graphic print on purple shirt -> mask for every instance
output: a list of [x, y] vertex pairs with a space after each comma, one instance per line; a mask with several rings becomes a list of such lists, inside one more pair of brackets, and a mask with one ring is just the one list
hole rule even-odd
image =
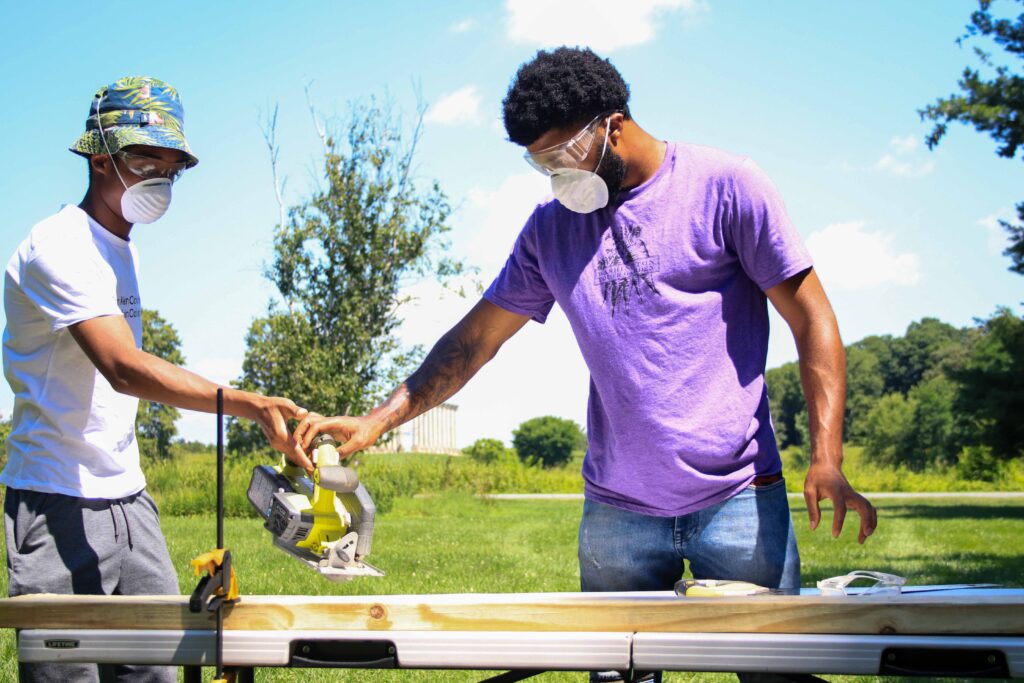
[[654, 276], [659, 270], [659, 259], [657, 255], [652, 255], [642, 237], [643, 226], [633, 224], [624, 224], [620, 230], [611, 230], [605, 235], [602, 247], [604, 254], [597, 263], [597, 282], [601, 287], [604, 301], [611, 309], [613, 315], [618, 308], [627, 309], [631, 298], [642, 299], [645, 294], [659, 294]]
[[811, 261], [772, 182], [751, 160], [707, 147], [669, 143], [661, 168], [646, 182], [619, 195], [617, 202], [590, 214], [575, 214], [553, 200], [538, 205], [522, 230], [505, 265], [483, 296], [494, 304], [543, 323], [555, 302], [563, 308], [591, 374], [587, 424], [588, 450], [583, 467], [586, 498], [659, 517], [686, 514], [728, 498], [747, 486], [755, 475], [779, 472], [781, 464], [769, 415], [764, 375], [768, 335], [767, 289], [811, 267]]

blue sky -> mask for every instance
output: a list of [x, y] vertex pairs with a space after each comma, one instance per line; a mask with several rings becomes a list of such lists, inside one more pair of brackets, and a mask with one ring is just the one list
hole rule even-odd
[[[711, 145], [752, 157], [775, 181], [816, 262], [848, 343], [870, 334], [901, 334], [909, 323], [929, 315], [962, 326], [1004, 304], [1020, 311], [1024, 279], [1006, 272], [1005, 237], [994, 223], [1024, 197], [1024, 164], [998, 158], [988, 137], [957, 125], [934, 153], [922, 144], [930, 125], [920, 121], [916, 110], [950, 91], [973, 54], [955, 43], [977, 3], [965, 0], [936, 3], [748, 3], [693, 0], [445, 2], [340, 3], [328, 2], [30, 3], [3, 1], [0, 54], [5, 105], [0, 112], [6, 147], [0, 177], [3, 212], [0, 252], [9, 256], [34, 223], [83, 195], [86, 164], [66, 150], [82, 128], [92, 93], [122, 75], [152, 75], [176, 85], [185, 101], [187, 135], [202, 163], [178, 183], [169, 215], [132, 233], [141, 253], [143, 302], [175, 323], [190, 368], [223, 383], [240, 374], [244, 332], [274, 293], [261, 276], [278, 213], [259, 121], [276, 102], [286, 201], [297, 202], [313, 184], [319, 142], [304, 102], [305, 82], [324, 117], [343, 115], [350, 101], [389, 94], [411, 122], [419, 93], [428, 106], [417, 170], [422, 182], [437, 179], [458, 209], [452, 220], [452, 254], [478, 266], [485, 285], [496, 274], [532, 205], [547, 193], [546, 180], [528, 168], [498, 125], [501, 99], [516, 68], [542, 47], [582, 43], [611, 58], [632, 87], [631, 111], [639, 124], [659, 138]], [[584, 422], [587, 374], [563, 315], [555, 314], [544, 327], [531, 322], [453, 401], [459, 406], [459, 445], [483, 436], [510, 439], [512, 429], [529, 417], [552, 413]], [[424, 281], [410, 289], [419, 299], [404, 311], [403, 340], [430, 345], [472, 305]], [[793, 342], [780, 318], [774, 317], [769, 367], [796, 358]], [[186, 414], [178, 425], [184, 437], [210, 440], [214, 422], [206, 415]], [[0, 413], [8, 415], [14, 398], [6, 386], [0, 392]], [[1020, 11], [1005, 0], [994, 3], [996, 13]]]

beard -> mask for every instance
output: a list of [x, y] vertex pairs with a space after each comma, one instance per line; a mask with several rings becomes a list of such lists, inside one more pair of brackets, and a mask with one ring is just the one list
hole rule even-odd
[[604, 158], [595, 170], [595, 174], [599, 176], [606, 184], [608, 188], [609, 204], [615, 203], [627, 173], [627, 167], [622, 157], [615, 152], [609, 145]]

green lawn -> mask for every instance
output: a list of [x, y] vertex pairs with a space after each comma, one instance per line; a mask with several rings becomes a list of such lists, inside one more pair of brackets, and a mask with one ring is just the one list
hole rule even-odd
[[[273, 547], [257, 519], [228, 519], [226, 525], [227, 546], [232, 550], [243, 594], [364, 594], [573, 591], [578, 588], [575, 546], [581, 503], [557, 501], [485, 501], [463, 495], [397, 500], [394, 509], [378, 521], [371, 561], [387, 573], [386, 577], [332, 585]], [[878, 501], [880, 524], [875, 536], [864, 546], [857, 546], [855, 530], [849, 528], [840, 539], [831, 539], [826, 522], [818, 532], [809, 532], [802, 502], [792, 502], [803, 563], [804, 584], [855, 569], [874, 569], [902, 574], [916, 584], [985, 581], [1017, 586], [1024, 585], [1024, 499], [1000, 500], [966, 499], [929, 500], [892, 499]], [[216, 525], [211, 517], [167, 517], [163, 523], [183, 592], [190, 592], [195, 582], [187, 566], [190, 558], [214, 546]], [[258, 679], [265, 681], [474, 681], [484, 676], [474, 672], [275, 670], [264, 669]], [[0, 641], [0, 680], [15, 680], [13, 634], [7, 630]], [[734, 676], [666, 674], [666, 681], [734, 681]], [[534, 679], [543, 682], [586, 680], [580, 673], [551, 673]], [[872, 679], [832, 677], [833, 681], [864, 681]]]

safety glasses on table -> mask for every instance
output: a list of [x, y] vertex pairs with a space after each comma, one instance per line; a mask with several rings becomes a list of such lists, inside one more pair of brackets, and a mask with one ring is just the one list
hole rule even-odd
[[526, 152], [523, 157], [534, 169], [546, 175], [554, 175], [561, 171], [576, 169], [579, 165], [588, 155], [593, 145], [599, 122], [611, 114], [607, 112], [598, 115], [593, 119], [580, 131], [566, 142], [557, 144], [534, 153]]
[[904, 577], [881, 572], [869, 571], [855, 571], [847, 574], [818, 581], [817, 586], [823, 595], [848, 595], [848, 589], [852, 583], [859, 581], [870, 581], [871, 585], [861, 589], [857, 589], [851, 594], [858, 595], [899, 594], [906, 581]]
[[127, 169], [135, 175], [146, 180], [157, 178], [166, 178], [175, 182], [189, 166], [189, 162], [169, 162], [151, 157], [132, 153], [120, 149], [115, 154]]

